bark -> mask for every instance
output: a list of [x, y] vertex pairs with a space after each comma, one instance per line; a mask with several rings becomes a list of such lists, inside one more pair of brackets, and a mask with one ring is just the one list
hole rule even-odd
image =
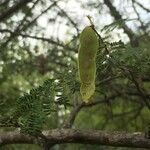
[[[140, 133], [135, 133], [115, 132], [110, 132], [94, 130], [86, 130], [66, 129], [52, 129], [54, 130], [43, 131], [43, 134], [47, 140], [48, 143], [50, 144], [55, 143], [59, 144], [64, 143], [72, 143], [91, 144], [104, 145], [109, 146], [120, 147], [124, 147], [143, 148], [150, 149], [150, 139], [145, 138], [144, 134]], [[39, 140], [37, 138], [29, 136], [29, 135], [22, 134], [18, 132], [5, 132], [7, 133], [0, 134], [0, 145], [15, 144], [39, 144]]]

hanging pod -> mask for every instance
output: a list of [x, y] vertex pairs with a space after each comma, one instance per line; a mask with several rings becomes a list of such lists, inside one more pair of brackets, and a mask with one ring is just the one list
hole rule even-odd
[[80, 41], [78, 56], [78, 64], [79, 78], [81, 83], [80, 90], [81, 95], [84, 102], [85, 101], [87, 104], [90, 100], [90, 98], [94, 93], [95, 89], [95, 85], [96, 67], [96, 55], [99, 45], [98, 39], [96, 34], [92, 27], [90, 26], [86, 26], [81, 33], [79, 41]]

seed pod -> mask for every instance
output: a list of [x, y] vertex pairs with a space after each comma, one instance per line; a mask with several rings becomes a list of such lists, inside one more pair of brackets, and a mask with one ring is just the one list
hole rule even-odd
[[98, 48], [99, 45], [97, 36], [95, 32], [92, 28], [91, 26], [86, 26], [88, 27], [85, 27], [80, 36], [80, 41], [78, 57], [78, 65], [79, 77], [81, 84], [80, 91], [83, 101], [86, 101], [84, 102], [88, 103], [90, 98], [94, 93], [95, 89], [95, 84], [96, 66], [96, 55]]

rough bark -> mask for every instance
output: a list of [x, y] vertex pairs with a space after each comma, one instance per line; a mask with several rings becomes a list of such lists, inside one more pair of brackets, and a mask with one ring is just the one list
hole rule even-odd
[[[120, 147], [124, 147], [143, 148], [150, 149], [150, 139], [145, 138], [144, 134], [140, 133], [135, 133], [115, 132], [109, 132], [94, 130], [86, 130], [66, 129], [53, 129], [55, 130], [44, 131], [43, 134], [46, 138], [48, 143], [50, 144], [55, 143], [59, 144], [64, 143], [74, 143], [91, 144], [104, 145], [109, 146]], [[20, 132], [7, 132], [2, 134], [0, 134], [0, 145], [13, 144], [37, 144], [39, 141], [40, 140], [33, 137], [19, 133]]]

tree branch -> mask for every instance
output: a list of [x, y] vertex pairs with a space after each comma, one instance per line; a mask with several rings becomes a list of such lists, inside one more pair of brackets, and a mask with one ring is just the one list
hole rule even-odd
[[118, 95], [119, 97], [119, 94], [114, 94], [110, 95], [110, 96], [105, 98], [101, 100], [97, 100], [89, 103], [87, 104], [83, 102], [79, 103], [78, 105], [74, 107], [65, 123], [64, 122], [63, 128], [71, 128], [75, 120], [75, 119], [79, 112], [82, 108], [86, 108], [94, 106], [99, 104], [108, 103], [108, 101], [115, 99]]
[[21, 0], [13, 6], [9, 8], [9, 9], [4, 12], [0, 14], [0, 22], [1, 22], [10, 16], [14, 13], [16, 12], [23, 7], [28, 3], [32, 1], [33, 0]]
[[[130, 40], [131, 45], [134, 47], [138, 47], [139, 46], [139, 42], [137, 37], [136, 36], [128, 26], [124, 23], [123, 27], [122, 27], [124, 31], [128, 36]], [[117, 9], [113, 6], [111, 1], [109, 0], [104, 0], [105, 5], [109, 8], [110, 12], [110, 13], [114, 18], [116, 21], [121, 20], [122, 20], [122, 16], [120, 14], [118, 10], [117, 12]]]
[[[110, 146], [119, 147], [126, 147], [141, 148], [145, 148], [149, 149], [150, 147], [150, 139], [146, 139], [142, 133], [134, 133], [116, 132], [112, 132], [112, 133], [104, 131], [92, 130], [84, 130], [66, 129], [56, 129], [52, 130], [44, 131], [43, 134], [45, 136], [49, 143], [55, 143], [59, 144], [64, 143], [72, 143], [91, 144], [95, 145], [94, 144]], [[7, 132], [2, 134], [0, 134], [0, 145], [15, 144], [38, 144], [36, 143], [40, 141], [38, 140], [37, 142], [37, 139], [28, 135], [22, 134], [18, 132]]]
[[150, 9], [146, 8], [141, 4], [137, 1], [135, 0], [134, 1], [134, 2], [147, 12], [149, 13], [150, 11]]
[[65, 17], [66, 15], [66, 17], [71, 23], [76, 30], [77, 32], [77, 36], [79, 33], [79, 28], [78, 30], [77, 25], [72, 19], [61, 7], [56, 4], [57, 7], [61, 12]]
[[[6, 47], [8, 44], [12, 39], [20, 34], [21, 34], [21, 32], [26, 30], [32, 25], [44, 14], [48, 11], [53, 7], [54, 7], [59, 0], [57, 1], [55, 1], [49, 6], [45, 9], [37, 16], [31, 21], [23, 26], [24, 27], [19, 27], [23, 24], [19, 24], [19, 25], [14, 31], [10, 31], [12, 32], [10, 36], [6, 41], [7, 42], [5, 42], [0, 46], [2, 47]], [[23, 18], [22, 22], [26, 21], [25, 20], [25, 18]], [[34, 4], [33, 7], [32, 6], [31, 11], [34, 7]], [[15, 34], [12, 34], [13, 33]]]
[[6, 29], [0, 29], [0, 32], [3, 33], [9, 33], [13, 35], [20, 36], [24, 38], [30, 38], [43, 41], [43, 42], [47, 42], [61, 47], [64, 48], [71, 49], [69, 50], [75, 51], [75, 49], [67, 46], [68, 45], [64, 45], [64, 44], [53, 40], [48, 38], [40, 37], [32, 35], [30, 35], [19, 33], [15, 33], [10, 30]]
[[63, 128], [71, 128], [73, 124], [78, 113], [84, 105], [84, 102], [82, 102], [78, 105], [74, 107], [76, 108], [73, 109], [65, 123], [64, 122]]
[[134, 84], [136, 88], [143, 100], [145, 104], [148, 108], [150, 111], [150, 105], [149, 101], [143, 91], [140, 87], [139, 83], [137, 82], [132, 72], [130, 71], [132, 70], [128, 70], [131, 76], [131, 80]]

